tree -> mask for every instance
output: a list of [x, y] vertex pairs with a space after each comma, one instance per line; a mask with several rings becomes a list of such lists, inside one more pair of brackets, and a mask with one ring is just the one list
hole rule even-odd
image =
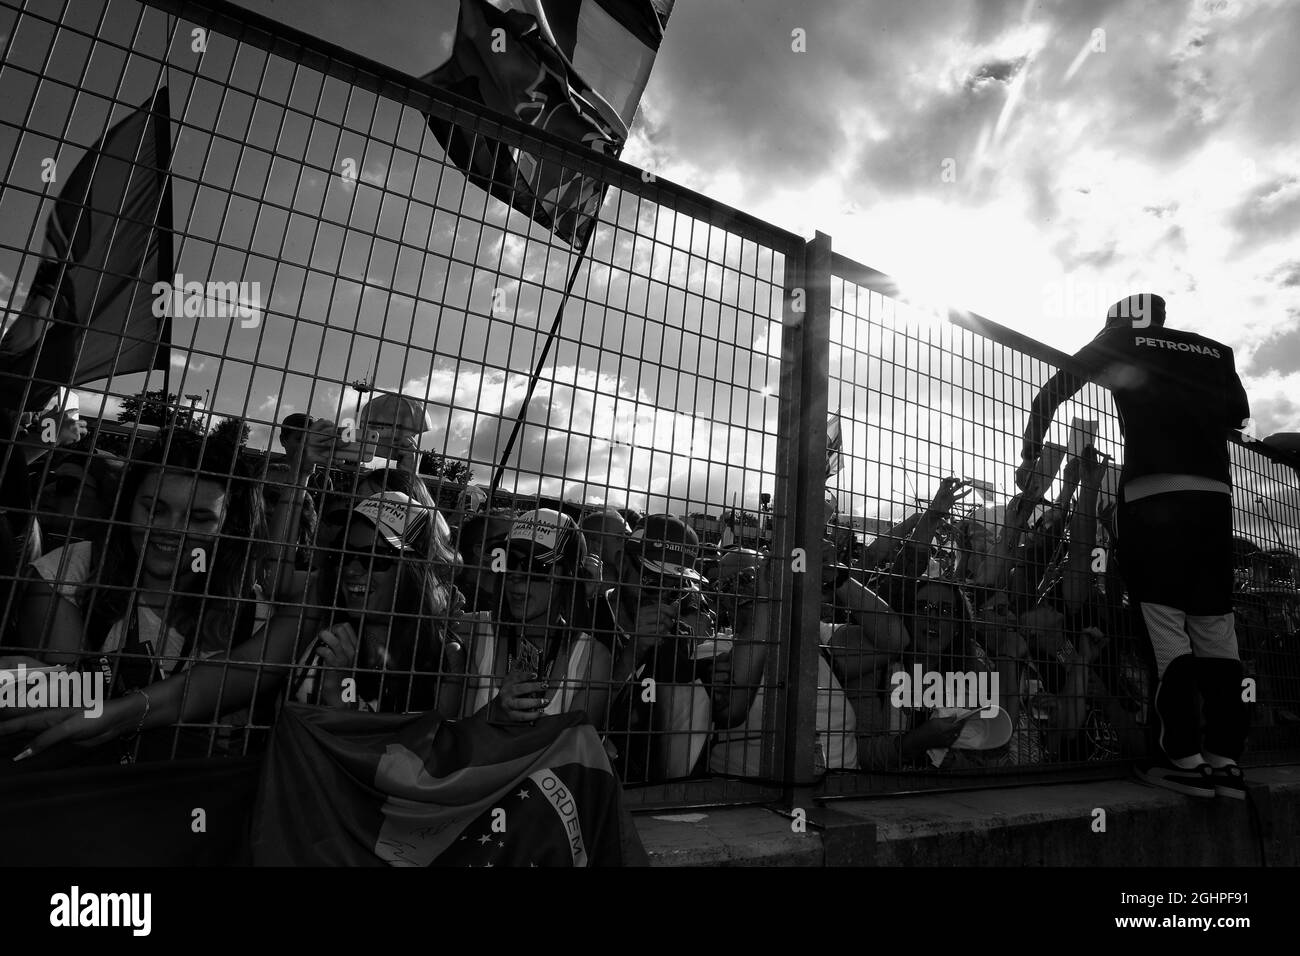
[[421, 452], [419, 459], [418, 474], [441, 478], [447, 482], [469, 485], [473, 478], [473, 471], [468, 463], [431, 452]]
[[234, 417], [223, 417], [214, 427], [211, 433], [212, 437], [234, 442], [240, 446], [246, 445], [251, 433], [251, 427], [242, 418]]
[[201, 434], [204, 430], [201, 422], [195, 420], [188, 410], [180, 408], [179, 395], [158, 390], [145, 391], [123, 400], [122, 407], [117, 416], [119, 422], [154, 426], [160, 428], [166, 428], [173, 425]]

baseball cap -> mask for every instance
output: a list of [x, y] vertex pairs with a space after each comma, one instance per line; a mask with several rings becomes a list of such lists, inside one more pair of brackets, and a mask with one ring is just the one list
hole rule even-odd
[[540, 509], [521, 513], [512, 522], [506, 538], [506, 549], [528, 554], [533, 562], [549, 566], [561, 561], [568, 571], [575, 572], [587, 566], [587, 550], [585, 540], [576, 523], [571, 517], [553, 509]]
[[[960, 734], [952, 746], [958, 749], [981, 750], [995, 749], [1007, 743], [1013, 734], [1013, 724], [1008, 712], [999, 705], [991, 705], [991, 712], [986, 716], [983, 711], [972, 716], [963, 724]], [[935, 708], [934, 717], [955, 716], [963, 712], [961, 708]]]
[[698, 585], [706, 580], [694, 567], [699, 553], [700, 545], [698, 535], [680, 519], [672, 515], [660, 514], [646, 517], [631, 535], [627, 547], [629, 553], [637, 557], [645, 568], [664, 575], [684, 578]]
[[430, 510], [402, 492], [385, 491], [370, 496], [360, 502], [346, 514], [360, 516], [370, 523], [387, 544], [399, 551], [419, 550], [414, 543], [414, 538], [429, 526]]

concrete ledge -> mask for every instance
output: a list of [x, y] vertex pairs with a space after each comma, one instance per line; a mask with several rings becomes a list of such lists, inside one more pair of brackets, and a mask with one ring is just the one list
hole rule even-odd
[[[634, 818], [653, 866], [781, 865], [1008, 866], [1300, 866], [1300, 767], [1250, 768], [1251, 801], [1193, 799], [1127, 780], [1022, 787], [947, 794], [834, 801], [810, 811], [806, 833], [794, 832], [789, 818], [768, 808], [754, 807], [637, 814]], [[1104, 812], [1105, 831], [1099, 831], [1099, 810]]]
[[793, 833], [790, 818], [763, 807], [744, 807], [683, 812], [673, 811], [633, 816], [652, 866], [822, 866], [824, 861], [823, 836], [812, 825], [803, 833]]

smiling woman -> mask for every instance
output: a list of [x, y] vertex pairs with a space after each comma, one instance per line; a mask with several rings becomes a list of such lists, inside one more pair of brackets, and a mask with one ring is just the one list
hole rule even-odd
[[66, 663], [106, 672], [113, 697], [137, 691], [251, 638], [267, 617], [257, 600], [272, 591], [273, 570], [264, 562], [273, 549], [260, 490], [239, 450], [229, 442], [180, 431], [163, 436], [127, 469], [110, 527], [102, 541], [78, 541], [48, 553], [33, 563], [21, 611], [22, 631], [30, 648], [48, 663]]
[[257, 486], [233, 445], [180, 432], [161, 439], [128, 468], [112, 523], [102, 547], [85, 540], [46, 554], [32, 566], [38, 578], [29, 589], [23, 612], [29, 641], [52, 660], [67, 661], [67, 654], [102, 653], [142, 649], [149, 659], [140, 661], [150, 673], [170, 674], [181, 668], [189, 657], [225, 650], [234, 638], [252, 633], [254, 586], [266, 583], [258, 578], [268, 541], [266, 516]]
[[478, 631], [469, 651], [471, 681], [465, 709], [500, 722], [526, 723], [543, 716], [583, 709], [599, 730], [605, 728], [612, 662], [610, 651], [577, 623], [586, 619], [587, 548], [583, 534], [571, 517], [554, 510], [541, 509], [516, 516], [506, 539], [507, 563], [501, 621], [497, 628]]

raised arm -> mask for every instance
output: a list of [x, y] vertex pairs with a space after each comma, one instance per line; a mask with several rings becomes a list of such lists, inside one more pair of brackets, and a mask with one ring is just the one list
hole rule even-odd
[[913, 532], [923, 516], [924, 512], [916, 512], [903, 521], [878, 535], [865, 550], [863, 558], [863, 566], [870, 571], [891, 563], [898, 549], [912, 536]]
[[772, 594], [774, 567], [769, 561], [755, 574], [756, 588], [751, 598], [740, 601], [736, 613], [735, 639], [729, 657], [715, 661], [712, 692], [714, 723], [721, 727], [730, 729], [744, 722], [763, 677], [771, 636]]
[[307, 492], [307, 478], [316, 466], [328, 462], [330, 451], [336, 440], [335, 424], [327, 419], [315, 419], [308, 427], [301, 442], [296, 443], [295, 453], [290, 462], [290, 480], [281, 487], [281, 493], [271, 515], [269, 531], [271, 546], [267, 561], [267, 579], [273, 592], [267, 596], [273, 600], [287, 594], [295, 570], [293, 557], [297, 549], [300, 526]]
[[1063, 597], [1068, 609], [1072, 612], [1080, 611], [1091, 594], [1091, 573], [1092, 553], [1096, 542], [1097, 520], [1097, 505], [1102, 478], [1106, 472], [1108, 459], [1090, 450], [1082, 468], [1082, 488], [1077, 505], [1071, 519], [1068, 564], [1062, 587]]
[[981, 567], [974, 583], [979, 586], [996, 590], [1007, 590], [1010, 569], [1014, 562], [1016, 551], [1029, 523], [1035, 504], [1018, 494], [1008, 504], [1005, 511], [1003, 527], [994, 547]]
[[850, 611], [853, 624], [835, 628], [827, 646], [832, 658], [844, 676], [850, 677], [872, 671], [900, 653], [909, 645], [910, 639], [901, 616], [894, 612], [885, 600], [856, 580], [850, 578], [835, 588], [834, 597], [837, 606], [846, 608]]

